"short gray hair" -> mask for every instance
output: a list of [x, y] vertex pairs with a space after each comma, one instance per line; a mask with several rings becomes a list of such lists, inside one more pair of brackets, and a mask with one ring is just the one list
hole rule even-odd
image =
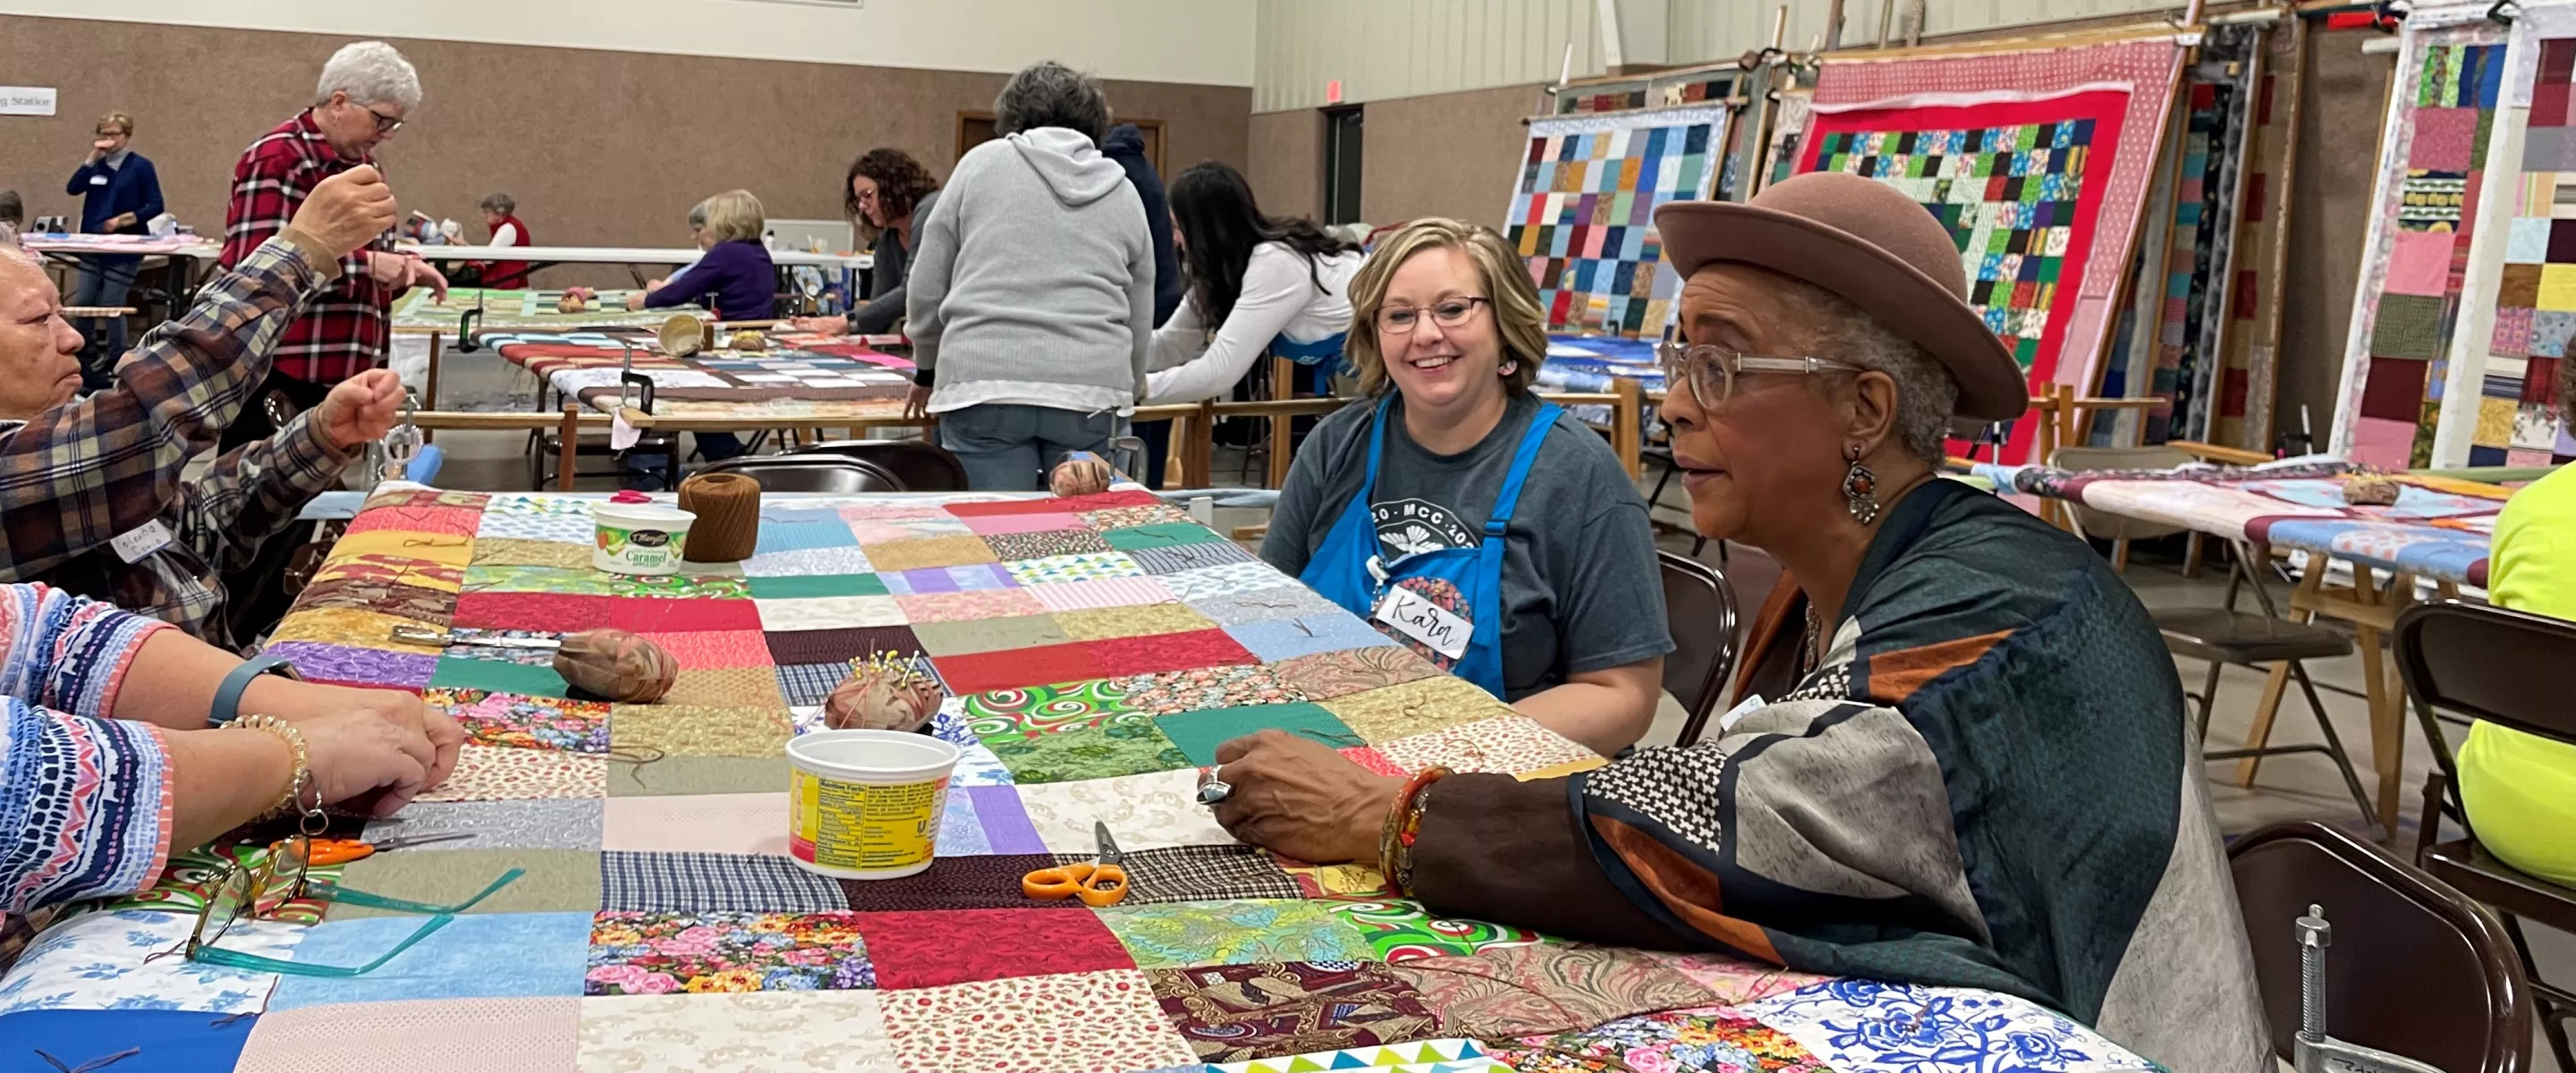
[[345, 92], [351, 102], [359, 104], [394, 103], [408, 110], [419, 106], [423, 95], [415, 68], [393, 46], [381, 41], [362, 41], [343, 46], [325, 64], [317, 84], [314, 104], [327, 103], [335, 92]]
[[505, 193], [495, 193], [487, 196], [480, 202], [480, 208], [501, 213], [507, 216], [515, 211], [515, 200]]
[[1812, 346], [1815, 357], [1841, 361], [1886, 374], [1897, 387], [1897, 412], [1894, 433], [1904, 448], [1937, 469], [1945, 462], [1945, 447], [1959, 386], [1947, 368], [1922, 348], [1844, 298], [1802, 281], [1788, 280], [1781, 293], [1813, 318], [1818, 334]]
[[1063, 127], [1080, 133], [1097, 143], [1105, 137], [1110, 126], [1111, 108], [1099, 81], [1053, 61], [1040, 61], [1015, 73], [994, 101], [997, 133], [1005, 135], [1042, 127]]

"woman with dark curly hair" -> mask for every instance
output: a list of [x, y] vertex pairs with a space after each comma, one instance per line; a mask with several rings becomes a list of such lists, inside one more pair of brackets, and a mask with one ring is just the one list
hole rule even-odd
[[800, 329], [827, 334], [875, 334], [889, 331], [904, 312], [907, 278], [917, 219], [926, 218], [937, 195], [938, 183], [916, 159], [898, 148], [873, 148], [852, 162], [845, 180], [845, 209], [853, 219], [863, 221], [875, 235], [866, 303], [856, 303], [845, 317], [798, 318], [795, 323]]

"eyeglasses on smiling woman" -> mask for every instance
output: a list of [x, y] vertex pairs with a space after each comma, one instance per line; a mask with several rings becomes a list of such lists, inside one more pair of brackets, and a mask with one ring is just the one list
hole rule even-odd
[[1811, 357], [1769, 357], [1745, 354], [1705, 344], [1689, 345], [1678, 342], [1659, 343], [1657, 352], [1669, 391], [1676, 382], [1687, 384], [1696, 405], [1705, 410], [1731, 399], [1737, 377], [1746, 372], [1809, 375], [1829, 372], [1864, 371], [1861, 366]]
[[[1479, 305], [1491, 305], [1491, 299], [1484, 297], [1462, 297], [1443, 300], [1427, 309], [1428, 317], [1444, 329], [1460, 327], [1468, 321]], [[1409, 306], [1387, 306], [1377, 311], [1374, 320], [1377, 328], [1382, 334], [1408, 335], [1416, 330], [1427, 310]]]

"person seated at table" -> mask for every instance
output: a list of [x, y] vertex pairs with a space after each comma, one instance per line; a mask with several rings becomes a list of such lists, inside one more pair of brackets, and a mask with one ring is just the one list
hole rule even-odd
[[927, 217], [938, 193], [938, 185], [923, 166], [901, 149], [876, 147], [852, 162], [845, 180], [845, 210], [875, 234], [865, 303], [853, 302], [853, 308], [841, 317], [797, 317], [793, 323], [799, 330], [827, 335], [887, 333], [904, 316], [911, 254], [917, 245], [918, 222]]
[[[1262, 558], [1551, 729], [1607, 755], [1634, 743], [1648, 730], [1659, 697], [1662, 657], [1673, 648], [1664, 618], [1659, 566], [1643, 499], [1602, 436], [1531, 393], [1546, 344], [1537, 292], [1519, 256], [1492, 230], [1454, 220], [1428, 217], [1395, 232], [1350, 280], [1350, 354], [1366, 399], [1320, 420], [1295, 457], [1261, 548]], [[1445, 642], [1390, 623], [1404, 616], [1385, 607], [1398, 594], [1461, 624]], [[1199, 234], [1184, 240], [1194, 266], [1202, 255]]]
[[1110, 104], [1096, 80], [1048, 60], [1016, 72], [995, 100], [998, 137], [967, 151], [922, 228], [907, 295], [907, 328], [917, 369], [908, 415], [938, 414], [941, 445], [959, 457], [975, 490], [1036, 490], [1044, 472], [1075, 451], [1106, 455], [1121, 413], [1133, 406], [1141, 391], [1152, 326], [1154, 275], [1150, 233], [1137, 193], [1121, 167], [1096, 149], [1110, 122]]
[[[1951, 419], [2008, 420], [2026, 409], [2022, 372], [1969, 305], [1960, 257], [1948, 230], [1898, 189], [1855, 176], [1816, 173], [1769, 187], [1747, 204], [1677, 202], [1656, 211], [1666, 261], [1682, 274], [1681, 346], [1668, 348], [1666, 405], [1698, 532], [1775, 555], [1804, 599], [1766, 620], [1749, 657], [1794, 668], [1794, 684], [1689, 748], [1649, 747], [1567, 780], [1469, 774], [1382, 778], [1314, 741], [1270, 731], [1221, 746], [1217, 819], [1240, 838], [1301, 860], [1369, 862], [1435, 913], [1521, 925], [1567, 938], [1663, 949], [1720, 950], [1804, 971], [2009, 992], [2060, 1010], [2176, 1073], [2269, 1069], [2269, 1041], [2247, 942], [2172, 660], [2138, 600], [2088, 547], [1996, 497], [1935, 476]], [[1388, 245], [1354, 288], [1354, 306], [1378, 308], [1366, 279], [1403, 246]]]
[[394, 197], [372, 167], [361, 166], [323, 180], [299, 206], [287, 227], [207, 285], [180, 319], [148, 334], [124, 359], [111, 387], [79, 398], [81, 337], [62, 316], [59, 292], [38, 263], [13, 250], [0, 250], [0, 473], [0, 582], [39, 581], [175, 624], [209, 643], [229, 647], [255, 639], [234, 634], [222, 574], [247, 569], [266, 541], [290, 527], [313, 496], [337, 486], [348, 461], [391, 428], [404, 392], [391, 370], [368, 370], [331, 386], [318, 408], [295, 416], [277, 433], [223, 453], [193, 476], [187, 469], [245, 409], [266, 376], [283, 329], [333, 286], [346, 258], [394, 221]]
[[[487, 245], [492, 248], [513, 248], [533, 245], [528, 227], [515, 216], [515, 200], [505, 193], [494, 193], [483, 198], [479, 205], [490, 237]], [[481, 286], [492, 289], [518, 290], [528, 287], [531, 266], [522, 260], [485, 263], [481, 271]]]
[[[649, 281], [644, 292], [627, 295], [627, 309], [664, 308], [703, 302], [720, 321], [773, 320], [777, 281], [773, 260], [764, 243], [765, 213], [761, 202], [748, 191], [738, 189], [709, 197], [691, 210], [690, 221], [694, 239], [705, 252], [701, 260], [668, 278]], [[729, 432], [700, 432], [694, 435], [700, 456], [711, 463], [743, 454], [740, 438]]]
[[[2510, 867], [2564, 886], [2576, 887], [2576, 747], [2483, 721], [2475, 722], [2456, 756], [2460, 791], [2467, 818], [2481, 845]], [[2576, 621], [2576, 467], [2563, 466], [2514, 493], [2499, 514], [2492, 540], [2489, 595], [2495, 606]], [[2576, 405], [2576, 362], [2561, 360], [2555, 387], [2560, 406]]]
[[1347, 287], [1366, 257], [1359, 247], [1325, 233], [1310, 217], [1278, 218], [1263, 215], [1245, 178], [1228, 164], [1204, 161], [1182, 173], [1170, 189], [1171, 210], [1180, 234], [1188, 288], [1178, 313], [1154, 333], [1146, 404], [1187, 403], [1226, 395], [1265, 352], [1297, 362], [1308, 393], [1329, 394], [1317, 382], [1341, 366], [1346, 332], [1352, 322]]
[[[0, 810], [20, 818], [6, 854], [0, 854], [0, 912], [15, 917], [44, 905], [135, 892], [157, 882], [171, 852], [196, 847], [263, 815], [333, 805], [368, 816], [390, 816], [423, 790], [441, 785], [452, 770], [462, 736], [453, 722], [411, 693], [306, 684], [270, 674], [162, 624], [42, 584], [0, 584], [0, 761], [8, 775]], [[243, 679], [227, 704], [228, 675]]]

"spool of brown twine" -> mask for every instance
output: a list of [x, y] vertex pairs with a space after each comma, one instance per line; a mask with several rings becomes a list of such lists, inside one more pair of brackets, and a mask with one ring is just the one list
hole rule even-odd
[[682, 482], [678, 494], [679, 508], [697, 515], [686, 537], [685, 559], [699, 562], [735, 562], [751, 556], [757, 543], [760, 511], [760, 485], [751, 478], [737, 474], [698, 474]]

